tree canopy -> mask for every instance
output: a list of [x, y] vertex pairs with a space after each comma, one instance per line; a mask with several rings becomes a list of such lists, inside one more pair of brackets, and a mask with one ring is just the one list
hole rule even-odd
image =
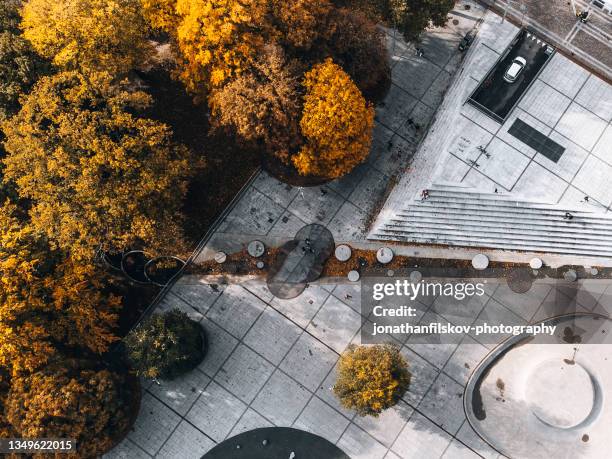
[[16, 373], [34, 370], [57, 357], [58, 345], [86, 348], [95, 353], [104, 353], [115, 339], [116, 313], [120, 304], [119, 299], [105, 290], [105, 282], [93, 265], [75, 261], [49, 247], [43, 235], [32, 226], [24, 223], [25, 218], [14, 204], [7, 203], [0, 210], [0, 335], [0, 364]]
[[306, 92], [302, 117], [300, 123], [302, 133], [306, 139], [306, 143], [292, 160], [300, 174], [324, 176], [334, 178], [344, 175], [366, 159], [370, 149], [374, 117], [374, 109], [366, 101], [357, 87], [348, 75], [336, 64], [330, 58], [323, 63], [315, 65], [304, 77], [304, 85]]
[[61, 366], [56, 365], [26, 376], [14, 377], [11, 382], [11, 387], [5, 402], [6, 419], [22, 438], [71, 438], [76, 440], [78, 457], [87, 458], [99, 457], [110, 449], [121, 434], [128, 430], [131, 414], [129, 409], [137, 395], [134, 390], [134, 383], [127, 379], [125, 375], [98, 367], [94, 364], [80, 361], [75, 364], [68, 362]]
[[186, 148], [173, 142], [171, 130], [165, 125], [137, 115], [151, 103], [150, 97], [142, 92], [131, 92], [119, 85], [112, 84], [112, 78], [104, 73], [86, 77], [74, 72], [64, 72], [40, 80], [15, 117], [3, 124], [6, 140], [5, 176], [16, 184], [19, 195], [32, 201], [30, 213], [33, 226], [46, 235], [51, 242], [75, 256], [91, 258], [97, 250], [121, 251], [136, 245], [155, 251], [162, 248], [167, 251], [182, 248], [180, 206], [185, 193], [190, 169], [190, 154]]
[[29, 0], [24, 4], [22, 25], [25, 38], [31, 42], [35, 50], [58, 66], [69, 70], [76, 69], [86, 72], [106, 71], [112, 74], [124, 74], [134, 68], [144, 67], [150, 57], [151, 47], [147, 39], [148, 30], [138, 0]]

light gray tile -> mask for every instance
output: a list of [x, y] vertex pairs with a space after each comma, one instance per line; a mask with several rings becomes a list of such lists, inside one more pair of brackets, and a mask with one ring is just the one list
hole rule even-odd
[[415, 412], [402, 431], [393, 445], [392, 450], [404, 459], [436, 459], [440, 457], [446, 449], [452, 440], [452, 437], [419, 413]]
[[419, 411], [420, 411], [446, 431], [455, 435], [465, 420], [465, 416], [463, 408], [463, 387], [459, 384], [443, 373], [440, 374], [428, 392], [418, 406]]
[[282, 207], [287, 207], [293, 198], [297, 195], [298, 191], [296, 187], [281, 182], [264, 171], [261, 171], [258, 175], [253, 184], [254, 187], [260, 192]]
[[570, 103], [571, 99], [541, 81], [536, 80], [518, 106], [537, 119], [549, 126], [554, 127]]
[[186, 419], [217, 442], [222, 441], [228, 434], [247, 408], [245, 404], [222, 387], [213, 381], [209, 385], [205, 391], [195, 403], [187, 415]]
[[272, 299], [272, 306], [284, 315], [288, 317], [302, 328], [306, 328], [329, 295], [329, 291], [320, 286], [310, 285], [301, 295], [293, 299], [287, 300], [276, 298]]
[[541, 165], [535, 162], [531, 162], [513, 187], [512, 192], [530, 199], [536, 199], [540, 202], [545, 203], [556, 203], [563, 195], [569, 184], [565, 181], [554, 174]]
[[223, 294], [209, 310], [206, 317], [214, 322], [236, 337], [242, 338], [257, 319], [261, 313], [265, 308], [266, 304], [245, 289], [238, 285], [230, 285], [225, 290]]
[[249, 346], [274, 364], [279, 364], [282, 359], [299, 336], [301, 332], [300, 328], [269, 306], [262, 314], [244, 338], [244, 343]]
[[589, 78], [575, 99], [581, 105], [605, 120], [609, 122], [612, 121], [612, 86], [591, 73]]
[[384, 101], [376, 109], [376, 120], [392, 130], [396, 130], [406, 122], [410, 113], [418, 100], [403, 89], [393, 83]]
[[589, 75], [588, 71], [559, 53], [555, 53], [543, 70], [539, 79], [551, 85], [556, 89], [571, 98], [575, 97]]
[[406, 359], [411, 376], [409, 388], [402, 398], [413, 406], [417, 406], [431, 386], [439, 374], [439, 370], [405, 345], [400, 352]]
[[313, 397], [308, 404], [295, 423], [294, 427], [300, 429], [305, 430], [328, 440], [333, 443], [337, 442], [348, 425], [350, 421], [322, 401], [318, 397]]
[[251, 187], [245, 193], [234, 208], [223, 221], [218, 230], [221, 233], [264, 235], [270, 230], [276, 221], [283, 214], [284, 209], [262, 193]]
[[370, 434], [373, 437], [389, 449], [412, 414], [414, 410], [401, 400], [398, 404], [383, 411], [378, 417], [366, 416], [356, 416], [353, 422]]
[[200, 431], [187, 422], [183, 420], [178, 426], [171, 436], [157, 455], [156, 458], [173, 459], [177, 458], [186, 459], [199, 459], [206, 453], [215, 446], [214, 442]]
[[142, 449], [133, 442], [126, 438], [122, 442], [107, 453], [102, 456], [103, 459], [147, 459], [153, 457], [142, 450]]
[[253, 409], [249, 408], [243, 415], [235, 426], [231, 433], [228, 436], [228, 438], [232, 437], [241, 433], [259, 428], [273, 427], [273, 424], [267, 420]]
[[351, 203], [346, 200], [328, 225], [328, 229], [332, 232], [335, 242], [350, 241], [355, 241], [364, 240], [367, 232], [366, 224], [367, 222], [367, 214]]
[[364, 431], [352, 423], [346, 430], [340, 439], [337, 444], [351, 459], [380, 459], [384, 458], [387, 451], [387, 448], [378, 442]]
[[246, 403], [250, 403], [255, 397], [258, 391], [264, 384], [273, 371], [274, 367], [262, 357], [245, 346], [240, 344], [223, 366], [215, 378], [219, 383]]
[[578, 104], [574, 102], [569, 107], [555, 128], [555, 130], [579, 145], [589, 151], [593, 148], [606, 127], [606, 122]]
[[438, 66], [433, 64], [423, 57], [414, 56], [406, 56], [393, 67], [392, 72], [392, 76], [393, 82], [413, 96], [420, 99], [424, 95], [431, 84], [435, 79], [441, 70]]
[[150, 386], [149, 391], [177, 412], [184, 416], [194, 402], [204, 390], [210, 381], [210, 378], [197, 369], [195, 369], [171, 381], [160, 381], [159, 384], [155, 383]]
[[507, 189], [511, 189], [526, 168], [529, 162], [529, 158], [521, 153], [517, 150], [496, 138], [492, 140], [486, 148], [491, 157], [481, 156], [478, 162], [480, 164], [479, 171], [494, 181], [500, 184]]
[[608, 206], [612, 203], [612, 166], [607, 164], [593, 156], [589, 156], [574, 179], [572, 183], [575, 187], [586, 193], [587, 195]]
[[318, 338], [337, 352], [341, 353], [348, 345], [361, 326], [361, 316], [348, 306], [334, 296], [330, 296], [325, 302], [322, 308], [313, 319], [307, 330], [313, 335]]
[[280, 365], [281, 369], [312, 391], [316, 390], [336, 362], [339, 356], [307, 333], [304, 333], [296, 343], [292, 349]]
[[311, 396], [310, 392], [300, 384], [296, 382], [280, 371], [276, 370], [251, 405], [253, 409], [260, 413], [277, 426], [291, 426], [307, 403]]
[[206, 374], [211, 377], [216, 373], [238, 344], [238, 340], [220, 327], [209, 320], [205, 318], [202, 322], [207, 338], [208, 349], [203, 362], [197, 367]]
[[140, 411], [132, 430], [127, 437], [148, 453], [152, 455], [156, 454], [163, 444], [170, 436], [172, 432], [180, 421], [180, 417], [169, 408], [155, 398], [149, 393], [145, 393], [141, 401]]
[[301, 192], [293, 201], [288, 209], [297, 216], [308, 224], [316, 223], [325, 225], [330, 222], [334, 215], [343, 203], [344, 199], [338, 194], [326, 186], [304, 187]]
[[477, 366], [488, 353], [489, 349], [476, 341], [468, 335], [464, 335], [462, 340], [444, 367], [443, 371], [455, 380], [464, 385], [467, 383], [469, 377]]

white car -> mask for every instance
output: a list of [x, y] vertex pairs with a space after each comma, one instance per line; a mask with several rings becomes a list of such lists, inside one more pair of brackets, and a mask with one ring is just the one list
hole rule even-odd
[[516, 57], [512, 62], [512, 63], [506, 72], [503, 77], [506, 82], [511, 83], [515, 82], [520, 74], [523, 70], [527, 63], [525, 59], [521, 57]]

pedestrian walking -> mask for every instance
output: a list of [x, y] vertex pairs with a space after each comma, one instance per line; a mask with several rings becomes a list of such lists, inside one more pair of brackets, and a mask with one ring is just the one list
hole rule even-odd
[[429, 190], [425, 189], [421, 191], [421, 200], [423, 201], [429, 198]]
[[573, 219], [573, 215], [569, 212], [566, 212], [564, 216], [564, 219], [571, 220]]

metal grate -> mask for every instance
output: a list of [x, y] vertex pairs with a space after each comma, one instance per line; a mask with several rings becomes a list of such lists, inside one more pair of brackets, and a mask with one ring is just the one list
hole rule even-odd
[[537, 130], [521, 120], [517, 118], [508, 131], [508, 133], [546, 157], [555, 163], [559, 161], [565, 150], [565, 148], [552, 140]]

